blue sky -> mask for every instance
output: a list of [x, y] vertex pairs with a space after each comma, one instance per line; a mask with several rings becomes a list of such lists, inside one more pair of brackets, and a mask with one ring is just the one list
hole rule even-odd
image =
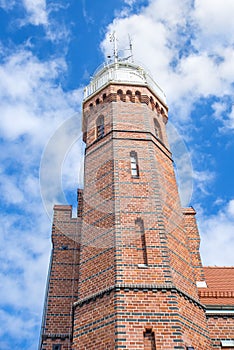
[[233, 235], [234, 219], [234, 167], [233, 163], [234, 147], [234, 110], [233, 106], [234, 86], [234, 4], [231, 0], [211, 0], [156, 0], [148, 1], [120, 0], [100, 1], [82, 0], [53, 1], [39, 0], [0, 0], [0, 138], [1, 146], [0, 161], [1, 215], [0, 238], [0, 304], [0, 349], [37, 349], [46, 277], [50, 252], [51, 210], [54, 203], [75, 203], [77, 186], [82, 184], [81, 105], [83, 89], [96, 69], [112, 51], [109, 36], [110, 32], [116, 31], [120, 49], [128, 48], [128, 33], [132, 38], [134, 59], [148, 68], [154, 78], [165, 91], [169, 108], [169, 130], [171, 145], [176, 163], [182, 201], [184, 205], [193, 205], [196, 209], [202, 242], [201, 246], [202, 258], [205, 265], [234, 265], [233, 257], [234, 241]]

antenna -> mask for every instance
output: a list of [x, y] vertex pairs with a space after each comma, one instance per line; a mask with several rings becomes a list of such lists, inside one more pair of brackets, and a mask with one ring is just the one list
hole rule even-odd
[[126, 57], [123, 57], [119, 58], [119, 54], [118, 43], [117, 43], [118, 41], [115, 30], [109, 36], [110, 42], [113, 43], [113, 56], [108, 55], [107, 57], [109, 58], [114, 57], [114, 63], [116, 63], [119, 61], [128, 61], [130, 58], [132, 63], [134, 62], [133, 58], [132, 41], [132, 40], [129, 34], [128, 33], [129, 47], [128, 49], [123, 49], [119, 51], [123, 52], [127, 51], [130, 52], [130, 55]]
[[132, 60], [132, 62], [134, 62], [133, 56], [132, 45], [132, 40], [129, 34], [128, 33], [129, 45], [130, 56]]
[[117, 63], [118, 61], [118, 52], [117, 39], [115, 31], [111, 34], [110, 35], [110, 42], [114, 43], [113, 44], [114, 62]]

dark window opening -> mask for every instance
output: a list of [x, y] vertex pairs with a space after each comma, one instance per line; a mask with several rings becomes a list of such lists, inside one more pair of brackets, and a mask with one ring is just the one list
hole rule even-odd
[[137, 98], [140, 102], [141, 100], [141, 95], [140, 91], [136, 91], [135, 94], [136, 100]]
[[161, 128], [158, 121], [155, 119], [154, 120], [154, 126], [155, 136], [160, 139], [162, 139]]
[[137, 153], [135, 151], [131, 151], [130, 153], [131, 167], [131, 173], [132, 177], [136, 177], [135, 178], [139, 177], [139, 168], [138, 164]]
[[126, 93], [126, 100], [128, 101], [132, 101], [132, 93], [129, 89]]
[[117, 100], [123, 100], [123, 92], [120, 88], [117, 92]]
[[139, 237], [140, 234], [140, 245], [141, 255], [139, 261], [139, 263], [144, 265], [148, 265], [147, 251], [146, 244], [145, 232], [144, 227], [144, 223], [142, 219], [140, 218], [139, 218], [135, 220], [136, 230]]
[[62, 348], [61, 344], [53, 344], [52, 346], [52, 350], [61, 350]]
[[150, 100], [150, 102], [152, 110], [154, 110], [154, 101], [151, 95]]
[[154, 332], [150, 329], [147, 329], [144, 333], [144, 350], [156, 350], [155, 336]]
[[98, 140], [102, 138], [103, 137], [104, 137], [105, 130], [104, 127], [104, 118], [105, 117], [102, 116], [98, 117], [96, 124], [96, 137]]

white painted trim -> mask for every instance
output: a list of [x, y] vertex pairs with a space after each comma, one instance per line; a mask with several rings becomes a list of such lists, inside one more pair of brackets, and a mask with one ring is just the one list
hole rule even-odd
[[138, 268], [142, 268], [146, 269], [150, 267], [149, 266], [145, 264], [138, 264]]
[[208, 313], [208, 315], [211, 314], [224, 314], [222, 315], [228, 314], [226, 315], [230, 314], [234, 314], [234, 309], [229, 310], [219, 309], [209, 309], [205, 311], [207, 315]]
[[196, 284], [198, 288], [207, 288], [207, 286], [206, 281], [196, 281]]
[[234, 340], [221, 340], [221, 346], [224, 347], [234, 347]]

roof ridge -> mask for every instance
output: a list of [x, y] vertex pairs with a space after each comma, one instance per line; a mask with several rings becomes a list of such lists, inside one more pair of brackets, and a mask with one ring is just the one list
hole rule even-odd
[[234, 269], [234, 266], [204, 266], [202, 267], [207, 268], [214, 269], [212, 268], [217, 269], [225, 269], [223, 268], [228, 269]]

